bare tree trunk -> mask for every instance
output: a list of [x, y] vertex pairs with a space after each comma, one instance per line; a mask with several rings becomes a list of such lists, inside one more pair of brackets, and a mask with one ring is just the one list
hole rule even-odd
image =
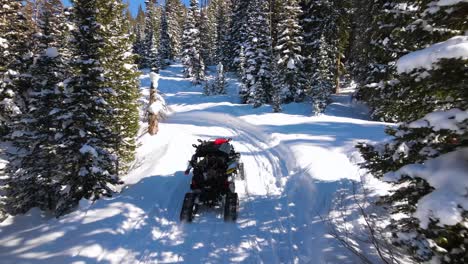
[[[150, 135], [154, 135], [157, 134], [158, 130], [158, 124], [159, 122], [158, 117], [158, 113], [153, 113], [149, 108], [148, 111], [148, 124], [149, 124], [148, 128], [148, 132]], [[154, 87], [153, 83], [151, 83], [150, 93], [149, 106], [150, 108], [152, 104], [156, 102], [156, 94], [157, 92], [155, 88]]]
[[337, 59], [336, 69], [335, 82], [335, 94], [338, 94], [340, 91], [340, 74], [341, 58], [341, 54], [338, 54]]
[[121, 155], [120, 151], [121, 135], [122, 135], [120, 126], [119, 125], [117, 129], [118, 131], [118, 140], [116, 142], [116, 151], [117, 157], [115, 165], [116, 167], [116, 173], [117, 177], [119, 177], [120, 167], [120, 159]]

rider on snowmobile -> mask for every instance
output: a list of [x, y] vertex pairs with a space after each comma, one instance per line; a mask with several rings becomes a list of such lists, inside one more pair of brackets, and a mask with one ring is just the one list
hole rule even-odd
[[[193, 175], [193, 182], [198, 183], [205, 182], [209, 180], [215, 180], [220, 175], [225, 175], [231, 156], [235, 153], [231, 144], [229, 143], [230, 139], [220, 138], [213, 141], [205, 141], [196, 147], [197, 149], [195, 153], [192, 157], [186, 170], [185, 175], [189, 174], [191, 169], [194, 168]], [[199, 161], [197, 160], [203, 158]]]

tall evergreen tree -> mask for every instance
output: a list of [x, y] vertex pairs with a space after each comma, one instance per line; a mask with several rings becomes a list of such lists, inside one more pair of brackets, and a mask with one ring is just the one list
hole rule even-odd
[[137, 14], [137, 15], [134, 21], [133, 30], [133, 34], [135, 38], [133, 46], [133, 53], [139, 56], [137, 58], [137, 63], [140, 67], [144, 67], [144, 50], [145, 52], [144, 46], [144, 42], [145, 36], [144, 32], [145, 26], [145, 14], [140, 4], [139, 6]]
[[147, 10], [145, 20], [145, 28], [144, 51], [144, 66], [150, 68], [153, 72], [158, 72], [159, 68], [159, 56], [158, 52], [160, 37], [160, 18], [161, 8], [156, 5], [157, 0], [145, 0]]
[[119, 1], [106, 2], [105, 9], [110, 11], [100, 13], [97, 21], [106, 26], [102, 30], [102, 35], [105, 36], [101, 55], [102, 67], [104, 71], [105, 85], [113, 90], [109, 93], [104, 94], [104, 98], [112, 109], [112, 115], [107, 116], [103, 116], [103, 120], [116, 136], [113, 151], [118, 157], [119, 170], [124, 171], [128, 168], [129, 162], [133, 161], [136, 147], [135, 139], [138, 132], [139, 113], [138, 112], [139, 84], [137, 67], [134, 65], [135, 57], [131, 52], [132, 46], [132, 41], [129, 31], [130, 26], [129, 22], [124, 15], [125, 5]]
[[369, 49], [370, 51], [372, 26], [374, 16], [373, 15], [377, 8], [377, 2], [370, 0], [364, 0], [362, 1], [357, 1], [353, 3], [352, 13], [350, 15], [350, 29], [349, 45], [347, 53], [348, 60], [347, 63], [347, 67], [355, 82], [361, 84], [365, 84], [369, 75], [368, 68], [370, 62]]
[[214, 90], [216, 94], [225, 94], [227, 93], [226, 88], [227, 85], [225, 77], [224, 66], [221, 62], [217, 66], [217, 73], [214, 82]]
[[243, 79], [244, 85], [241, 94], [243, 101], [247, 103], [253, 103], [254, 107], [258, 107], [263, 104], [271, 102], [271, 62], [273, 53], [271, 43], [271, 35], [269, 19], [269, 7], [267, 2], [258, 0], [254, 0], [249, 3], [248, 14], [248, 18], [247, 39], [245, 43], [245, 75]]
[[166, 9], [165, 7], [162, 11], [161, 15], [160, 34], [160, 40], [158, 54], [159, 56], [160, 68], [164, 68], [166, 65], [171, 56], [171, 43], [169, 34], [168, 30], [167, 15]]
[[[367, 102], [369, 106], [373, 109], [372, 116], [377, 119], [392, 121], [400, 121], [409, 120], [423, 116], [428, 107], [437, 108], [433, 103], [443, 104], [444, 98], [430, 99], [419, 92], [427, 89], [420, 89], [418, 93], [405, 87], [409, 82], [404, 85], [394, 81], [382, 82], [384, 80], [392, 80], [396, 74], [394, 65], [397, 59], [410, 51], [423, 48], [433, 43], [441, 41], [455, 35], [462, 35], [466, 27], [463, 22], [463, 10], [466, 10], [466, 3], [449, 4], [438, 4], [431, 1], [416, 1], [404, 3], [379, 1], [371, 5], [373, 11], [356, 9], [356, 17], [365, 12], [373, 14], [373, 21], [370, 25], [356, 24], [356, 31], [364, 31], [369, 38], [365, 41], [355, 41], [351, 59], [353, 63], [352, 68], [355, 78], [359, 83], [358, 98]], [[428, 98], [427, 101], [416, 99], [415, 102], [425, 106], [419, 110], [409, 99], [409, 95], [413, 98]], [[450, 10], [452, 14], [448, 16], [446, 10]]]
[[35, 34], [38, 47], [41, 51], [35, 56], [35, 63], [31, 66], [30, 73], [32, 77], [31, 86], [28, 92], [28, 99], [27, 108], [13, 125], [10, 137], [19, 151], [8, 165], [6, 169], [10, 176], [8, 181], [7, 198], [7, 208], [10, 214], [23, 213], [33, 207], [38, 207], [45, 210], [55, 210], [60, 190], [62, 157], [56, 155], [59, 139], [64, 135], [60, 132], [63, 125], [60, 120], [61, 116], [65, 114], [63, 107], [63, 81], [68, 77], [66, 61], [66, 56], [62, 56], [62, 52], [68, 54], [64, 49], [66, 24], [62, 5], [60, 0], [45, 0], [38, 4], [36, 21], [39, 31]]
[[215, 42], [216, 38], [215, 33], [217, 33], [213, 29], [213, 25], [214, 21], [208, 17], [208, 7], [202, 7], [199, 14], [198, 21], [196, 21], [196, 26], [200, 32], [200, 36], [203, 36], [203, 41], [200, 41], [200, 53], [205, 64], [210, 65], [214, 62], [214, 54], [212, 53], [212, 49], [216, 44]]
[[312, 99], [313, 107], [315, 114], [319, 114], [324, 111], [326, 107], [330, 102], [330, 98], [333, 91], [333, 74], [330, 70], [334, 62], [331, 59], [329, 55], [329, 51], [334, 48], [328, 44], [323, 35], [317, 42], [318, 52], [314, 55], [316, 56], [312, 61], [313, 72], [311, 76], [310, 85], [309, 95]]
[[25, 78], [28, 79], [26, 75], [28, 68], [32, 61], [32, 49], [31, 36], [32, 32], [30, 28], [29, 23], [23, 11], [22, 1], [18, 0], [11, 1], [9, 0], [2, 0], [0, 3], [1, 8], [0, 11], [0, 55], [2, 59], [0, 61], [0, 135], [5, 135], [14, 117], [21, 113], [26, 108], [25, 93], [30, 86]]
[[168, 30], [168, 34], [170, 38], [170, 45], [171, 49], [170, 58], [171, 60], [176, 58], [180, 56], [182, 51], [182, 40], [184, 25], [186, 14], [186, 9], [184, 5], [178, 0], [167, 0], [166, 2], [165, 9], [167, 18]]
[[[436, 167], [426, 168], [441, 158], [451, 157], [451, 162], [457, 166], [464, 163], [468, 144], [467, 119], [466, 112], [468, 108], [466, 87], [468, 78], [468, 60], [466, 54], [459, 57], [453, 57], [452, 48], [455, 43], [467, 43], [468, 37], [463, 35], [467, 28], [465, 20], [468, 3], [456, 1], [452, 2], [414, 1], [405, 6], [400, 3], [386, 6], [398, 15], [387, 17], [386, 25], [399, 25], [388, 30], [373, 43], [382, 50], [393, 51], [391, 61], [397, 60], [397, 67], [386, 67], [386, 73], [391, 72], [380, 79], [380, 83], [361, 89], [361, 94], [367, 92], [366, 98], [374, 109], [374, 116], [385, 120], [403, 121], [396, 129], [387, 129], [387, 133], [393, 137], [391, 141], [379, 145], [362, 144], [358, 145], [365, 161], [362, 165], [378, 178], [386, 175], [400, 175], [394, 179], [396, 183], [390, 194], [378, 201], [386, 206], [391, 214], [398, 214], [399, 218], [393, 218], [387, 228], [393, 235], [392, 240], [402, 248], [407, 249], [417, 262], [463, 263], [467, 262], [466, 239], [468, 230], [463, 222], [467, 215], [467, 206], [451, 197], [442, 205], [450, 208], [462, 219], [451, 224], [442, 224], [446, 215], [441, 216], [438, 212], [440, 208], [428, 208], [432, 211], [426, 220], [417, 215], [421, 203], [441, 188], [435, 181], [445, 181], [458, 175], [452, 171]], [[426, 49], [411, 53], [404, 57], [399, 57], [403, 54], [429, 45]], [[423, 171], [431, 169], [432, 181], [425, 177]], [[404, 170], [411, 167], [417, 167], [418, 171]], [[438, 60], [432, 60], [433, 54], [437, 54]], [[384, 62], [389, 58], [385, 57], [379, 62]]]
[[72, 18], [76, 26], [73, 31], [73, 59], [72, 63], [73, 77], [68, 83], [65, 94], [64, 107], [65, 114], [60, 117], [62, 121], [62, 136], [59, 140], [59, 147], [56, 151], [56, 155], [63, 158], [59, 168], [62, 173], [60, 195], [56, 210], [56, 215], [62, 215], [77, 205], [81, 198], [96, 199], [103, 195], [108, 196], [112, 195], [112, 186], [119, 183], [116, 164], [117, 156], [113, 150], [118, 143], [119, 135], [112, 131], [105, 119], [114, 113], [112, 106], [106, 99], [112, 96], [113, 90], [109, 88], [106, 80], [105, 57], [110, 54], [104, 54], [107, 38], [106, 26], [97, 19], [109, 8], [109, 2], [100, 0], [75, 0]]
[[300, 101], [304, 100], [306, 79], [305, 78], [302, 51], [303, 42], [301, 26], [299, 24], [299, 17], [301, 14], [301, 10], [297, 0], [288, 0], [277, 4], [277, 6], [279, 21], [276, 29], [278, 33], [277, 40], [277, 44], [275, 47], [275, 53], [278, 54], [279, 58], [277, 62], [278, 66], [279, 83], [281, 92], [280, 98], [285, 102], [296, 101]]
[[[395, 69], [393, 66], [397, 58], [407, 53], [408, 50], [402, 46], [401, 30], [415, 14], [414, 12], [419, 9], [419, 4], [413, 5], [406, 3], [401, 4], [396, 1], [371, 1], [366, 5], [362, 5], [356, 6], [355, 15], [356, 19], [354, 39], [353, 45], [356, 45], [350, 59], [353, 63], [351, 69], [355, 79], [358, 83], [357, 98], [367, 102], [371, 108], [378, 107], [380, 103], [379, 97], [386, 97], [386, 92], [383, 88], [383, 85], [374, 85], [382, 80], [392, 78], [395, 74]], [[422, 47], [415, 42], [413, 47], [409, 50], [414, 50]], [[366, 19], [362, 17], [370, 14], [370, 19]], [[372, 114], [376, 118], [382, 118], [377, 114]]]
[[240, 55], [243, 48], [245, 52], [245, 47], [244, 45], [247, 38], [248, 15], [247, 11], [249, 4], [250, 0], [232, 0], [232, 10], [230, 14], [230, 23], [228, 35], [227, 39], [229, 44], [227, 50], [226, 57], [228, 62], [227, 67], [230, 71], [235, 71], [242, 76], [242, 70], [239, 65], [241, 61]]
[[317, 0], [315, 1], [309, 1], [304, 5], [305, 10], [302, 21], [304, 32], [304, 40], [306, 44], [304, 45], [305, 69], [309, 77], [308, 81], [311, 85], [309, 93], [315, 100], [314, 105], [315, 111], [322, 111], [330, 100], [330, 96], [336, 88], [336, 81], [339, 76], [339, 62], [342, 52], [340, 49], [341, 30], [340, 25], [341, 18], [345, 12], [340, 7], [339, 1], [323, 0]]
[[229, 55], [231, 51], [228, 50], [230, 46], [229, 31], [228, 27], [230, 23], [229, 15], [230, 9], [229, 1], [222, 0], [218, 0], [217, 5], [213, 7], [213, 11], [216, 22], [215, 26], [216, 34], [215, 33], [216, 39], [216, 44], [214, 48], [215, 62], [220, 63], [220, 62], [224, 65], [228, 65], [232, 62], [229, 61], [230, 58]]
[[183, 40], [183, 46], [182, 61], [184, 65], [184, 73], [187, 78], [192, 78], [192, 82], [195, 84], [199, 84], [203, 80], [205, 79], [205, 67], [203, 59], [201, 55], [200, 32], [196, 26], [200, 13], [197, 0], [190, 0], [190, 8], [187, 14], [184, 31]]

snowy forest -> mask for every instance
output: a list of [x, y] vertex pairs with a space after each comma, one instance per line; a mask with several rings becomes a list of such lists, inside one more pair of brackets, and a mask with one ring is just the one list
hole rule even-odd
[[[210, 261], [202, 254], [174, 259], [170, 256], [132, 253], [106, 253], [94, 257], [90, 252], [83, 263], [468, 263], [468, 0], [148, 0], [133, 15], [126, 0], [72, 0], [70, 6], [60, 0], [0, 0], [0, 257], [7, 256], [6, 263], [67, 263], [73, 259], [15, 258], [5, 253], [8, 247], [22, 244], [15, 237], [15, 232], [1, 230], [18, 222], [37, 208], [41, 215], [48, 215], [47, 221], [63, 221], [77, 215], [86, 201], [90, 201], [84, 216], [96, 202], [109, 201], [124, 194], [137, 173], [163, 175], [162, 172], [143, 170], [147, 158], [142, 153], [157, 153], [150, 162], [160, 169], [166, 165], [156, 162], [185, 142], [190, 148], [172, 156], [184, 168], [192, 143], [188, 138], [169, 144], [182, 130], [204, 125], [219, 134], [243, 131], [245, 152], [266, 152], [265, 159], [253, 162], [249, 174], [261, 167], [273, 167], [260, 173], [278, 173], [283, 170], [284, 179], [265, 180], [266, 196], [277, 192], [285, 208], [310, 196], [297, 194], [302, 181], [306, 181], [296, 174], [307, 169], [300, 166], [314, 162], [319, 152], [305, 151], [308, 138], [324, 142], [334, 137], [337, 150], [355, 170], [386, 188], [378, 194], [360, 178], [352, 178], [347, 197], [336, 195], [332, 200], [342, 205], [338, 213], [329, 207], [327, 211], [300, 213], [305, 225], [315, 221], [323, 221], [324, 236], [331, 235], [338, 245], [352, 256], [347, 261], [337, 259], [315, 259], [310, 251], [301, 248], [316, 244], [290, 245], [282, 247], [280, 242], [306, 240], [300, 235], [270, 235], [270, 239], [256, 241], [257, 258], [218, 258]], [[355, 125], [364, 124], [355, 131], [346, 126], [332, 125], [336, 118], [316, 126], [293, 127], [289, 122], [304, 118], [305, 122], [323, 121], [339, 106], [339, 96], [349, 95], [349, 103], [353, 107], [366, 107], [367, 120], [346, 122]], [[183, 110], [161, 121], [161, 132], [149, 138], [146, 126], [148, 120], [146, 87], [150, 82], [158, 99]], [[277, 259], [262, 255], [263, 242], [278, 246]], [[211, 104], [218, 104], [219, 112], [183, 114]], [[268, 153], [273, 143], [280, 145], [295, 136], [304, 149], [289, 144]], [[128, 234], [137, 236], [142, 216], [126, 224], [133, 228]], [[147, 209], [155, 219], [166, 217], [163, 209]], [[299, 169], [289, 173], [287, 163], [293, 155]], [[161, 190], [148, 192], [164, 192], [169, 184], [179, 185], [178, 181], [161, 181]], [[261, 211], [278, 205], [263, 197]], [[253, 208], [256, 200], [246, 191], [245, 199], [240, 199]], [[320, 165], [332, 170], [342, 156], [333, 156], [333, 162]], [[175, 86], [184, 87], [180, 98], [173, 99]], [[265, 135], [270, 140], [262, 146], [253, 144]], [[190, 139], [206, 132], [193, 130]], [[180, 121], [184, 126], [167, 131]], [[290, 152], [288, 157], [269, 157]], [[239, 232], [248, 236], [248, 228]], [[364, 236], [353, 235], [358, 229]], [[348, 138], [337, 139], [346, 132]], [[159, 237], [167, 238], [162, 230]]]

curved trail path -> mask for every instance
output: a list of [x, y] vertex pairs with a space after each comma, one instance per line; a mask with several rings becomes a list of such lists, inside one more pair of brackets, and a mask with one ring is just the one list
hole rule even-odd
[[[350, 160], [355, 155], [353, 146], [359, 139], [376, 140], [383, 138], [383, 124], [363, 120], [361, 110], [351, 105], [346, 97], [337, 97], [324, 116], [312, 117], [307, 103], [286, 105], [283, 113], [272, 114], [269, 105], [254, 109], [250, 106], [239, 104], [237, 93], [238, 85], [234, 79], [229, 80], [228, 95], [204, 97], [201, 87], [193, 87], [188, 80], [182, 78], [180, 64], [161, 71], [159, 87], [171, 109], [168, 119], [161, 123], [159, 135], [152, 137], [145, 135], [141, 137], [135, 166], [125, 180], [127, 184], [120, 195], [91, 204], [83, 201], [79, 210], [58, 220], [34, 210], [25, 215], [10, 218], [0, 225], [0, 258], [2, 263], [231, 263], [353, 263], [357, 261], [327, 234], [327, 228], [318, 215], [327, 213], [334, 193], [352, 180], [359, 179], [358, 170]], [[240, 198], [239, 218], [236, 223], [223, 223], [222, 209], [202, 211], [192, 224], [181, 224], [178, 219], [183, 196], [189, 189], [190, 178], [182, 174], [194, 150], [192, 145], [199, 138], [205, 139], [220, 137], [232, 137], [235, 149], [240, 152], [246, 173], [245, 181], [236, 181], [236, 188]], [[147, 92], [150, 78], [145, 74], [141, 76], [143, 92]]]

